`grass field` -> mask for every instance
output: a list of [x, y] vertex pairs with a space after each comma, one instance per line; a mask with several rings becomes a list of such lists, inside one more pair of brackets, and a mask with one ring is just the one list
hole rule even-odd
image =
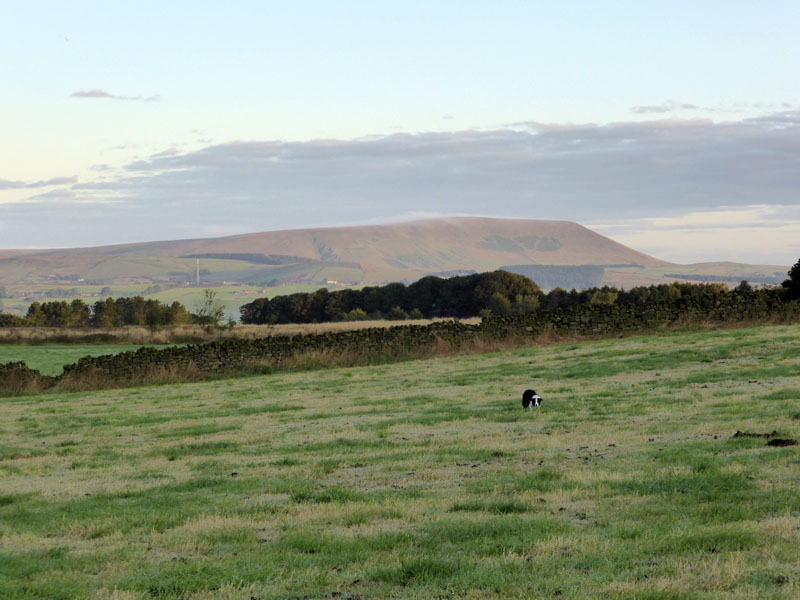
[[[735, 431], [778, 432], [787, 439], [800, 436], [800, 325], [701, 332], [675, 332], [383, 365], [76, 394], [52, 394], [0, 400], [0, 598], [360, 598], [448, 598], [793, 599], [800, 596], [800, 446], [768, 447], [765, 438], [733, 437]], [[519, 398], [526, 387], [534, 387], [546, 400], [537, 413], [522, 411]]]
[[[115, 354], [128, 351], [135, 351], [143, 346], [139, 344], [72, 344], [18, 345], [0, 344], [0, 364], [10, 362], [23, 361], [32, 369], [39, 370], [42, 374], [54, 376], [62, 373], [64, 365], [71, 364], [86, 356], [97, 356], [109, 354]], [[162, 347], [155, 344], [153, 347]]]

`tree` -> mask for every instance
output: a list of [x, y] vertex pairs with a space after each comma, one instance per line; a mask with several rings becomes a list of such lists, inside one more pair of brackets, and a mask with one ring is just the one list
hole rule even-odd
[[595, 289], [590, 298], [589, 304], [600, 305], [609, 305], [614, 304], [618, 297], [618, 291], [615, 289], [605, 285], [604, 287]]
[[496, 291], [489, 299], [488, 304], [488, 308], [493, 316], [505, 316], [511, 314], [512, 310], [512, 303], [502, 294]]
[[40, 327], [46, 325], [47, 317], [42, 309], [42, 305], [38, 302], [34, 301], [29, 307], [25, 319], [26, 326]]
[[360, 308], [356, 308], [344, 314], [344, 321], [353, 321], [368, 320], [368, 315], [364, 310]]
[[420, 309], [415, 307], [410, 311], [409, 316], [410, 319], [418, 320], [426, 318], [425, 317], [425, 316]]
[[174, 325], [179, 325], [186, 324], [191, 322], [191, 316], [184, 306], [179, 301], [173, 301], [168, 310], [169, 316], [169, 324]]
[[196, 312], [193, 316], [196, 323], [207, 326], [217, 326], [225, 313], [225, 308], [221, 301], [217, 298], [217, 294], [216, 290], [209, 288], [203, 289], [203, 297], [200, 303], [196, 307]]
[[800, 260], [798, 260], [788, 272], [789, 278], [782, 282], [782, 286], [785, 290], [786, 298], [789, 300], [795, 300], [800, 299]]
[[81, 299], [74, 299], [69, 305], [69, 314], [67, 320], [67, 326], [72, 327], [88, 327], [90, 319], [90, 309]]
[[[498, 271], [483, 273], [471, 276], [467, 280], [475, 283], [472, 292], [472, 305], [468, 311], [472, 314], [478, 314], [482, 308], [489, 308], [495, 316], [509, 315], [513, 311], [512, 304], [518, 297], [526, 306], [530, 306], [532, 301], [524, 301], [523, 298], [529, 296], [538, 298], [541, 291], [537, 284], [526, 277], [498, 269]], [[498, 296], [503, 298], [504, 302], [499, 300]], [[520, 311], [525, 309], [520, 306]]]
[[515, 314], [525, 314], [534, 312], [538, 309], [540, 301], [538, 295], [530, 294], [527, 295], [517, 294], [512, 304], [512, 312]]
[[111, 297], [107, 297], [105, 301], [96, 301], [93, 306], [92, 317], [90, 322], [93, 327], [102, 327], [109, 328], [114, 327], [117, 323], [117, 305]]
[[7, 289], [5, 285], [0, 285], [0, 299], [8, 297], [7, 296]]
[[405, 320], [407, 317], [407, 315], [403, 309], [399, 306], [394, 306], [386, 315], [386, 320]]
[[118, 324], [125, 326], [137, 326], [146, 324], [145, 316], [146, 308], [145, 301], [142, 296], [136, 296], [132, 298], [120, 298], [115, 301], [117, 307], [118, 319]]
[[22, 327], [26, 325], [23, 319], [14, 315], [6, 313], [0, 313], [0, 327]]

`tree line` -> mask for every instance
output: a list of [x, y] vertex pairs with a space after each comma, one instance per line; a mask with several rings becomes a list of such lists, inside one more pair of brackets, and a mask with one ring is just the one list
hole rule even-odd
[[541, 290], [533, 281], [523, 276], [504, 271], [496, 271], [444, 279], [433, 276], [425, 277], [407, 286], [402, 283], [392, 283], [382, 286], [371, 286], [360, 289], [345, 289], [332, 292], [325, 288], [309, 293], [302, 293], [258, 299], [241, 307], [241, 322], [247, 324], [309, 323], [341, 320], [426, 318], [443, 317], [470, 317], [488, 311], [498, 314], [509, 314], [513, 312], [528, 312], [536, 308]]
[[[634, 305], [669, 302], [679, 299], [706, 301], [710, 298], [729, 300], [728, 286], [720, 283], [675, 283], [636, 287], [626, 290], [607, 286], [568, 291], [558, 287], [544, 294], [537, 284], [524, 276], [500, 270], [492, 272], [446, 278], [428, 276], [408, 285], [400, 283], [331, 292], [325, 288], [312, 292], [257, 299], [241, 307], [241, 322], [247, 324], [302, 323], [385, 318], [392, 319], [448, 317], [501, 316], [539, 311], [552, 311], [588, 304], [605, 304]], [[0, 327], [96, 327], [145, 326], [154, 328], [192, 323], [215, 326], [225, 313], [212, 289], [204, 290], [203, 302], [193, 315], [178, 301], [168, 304], [139, 296], [104, 300], [88, 305], [81, 300], [33, 302], [24, 318], [0, 312]], [[800, 300], [800, 259], [788, 273], [789, 277], [777, 289], [755, 291], [743, 280], [735, 291], [741, 293], [779, 293], [785, 301]]]
[[24, 318], [5, 313], [0, 314], [0, 326], [13, 327], [87, 327], [108, 328], [126, 326], [147, 326], [153, 328], [192, 323], [195, 319], [181, 303], [176, 301], [170, 304], [165, 304], [153, 299], [145, 299], [141, 296], [126, 298], [111, 298], [88, 305], [83, 300], [32, 302]]
[[[707, 302], [711, 297], [726, 302], [731, 291], [724, 283], [674, 283], [635, 287], [627, 290], [606, 286], [568, 291], [559, 287], [545, 294], [530, 278], [500, 270], [494, 272], [455, 277], [445, 279], [429, 276], [407, 286], [401, 283], [330, 292], [325, 288], [312, 292], [258, 299], [240, 308], [242, 323], [260, 324], [301, 323], [384, 318], [393, 319], [449, 317], [501, 316], [538, 311], [552, 311], [591, 304], [641, 305], [651, 303], [667, 303], [680, 299]], [[800, 299], [800, 260], [780, 287], [768, 293], [782, 293], [784, 300]], [[740, 293], [760, 293], [743, 280], [734, 291]]]

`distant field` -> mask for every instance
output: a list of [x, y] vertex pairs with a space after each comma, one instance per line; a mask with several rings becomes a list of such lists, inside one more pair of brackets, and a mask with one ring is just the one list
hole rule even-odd
[[[341, 598], [428, 598], [795, 599], [800, 597], [800, 446], [767, 447], [767, 437], [733, 437], [736, 430], [800, 438], [800, 325], [690, 333], [676, 332], [369, 367], [280, 374], [202, 383], [2, 399], [0, 410], [0, 598]], [[519, 397], [530, 386], [546, 399], [540, 411], [523, 412]]]
[[[45, 375], [58, 375], [62, 373], [64, 365], [74, 363], [86, 356], [98, 356], [136, 350], [143, 346], [139, 344], [79, 344], [71, 345], [59, 344], [37, 345], [16, 345], [0, 344], [0, 364], [9, 362], [24, 361], [30, 368], [38, 370]], [[156, 345], [152, 347], [160, 347]]]

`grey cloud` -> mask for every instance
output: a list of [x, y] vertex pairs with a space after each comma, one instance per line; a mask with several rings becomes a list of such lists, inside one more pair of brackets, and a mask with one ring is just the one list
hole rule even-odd
[[0, 190], [17, 189], [33, 189], [59, 185], [69, 185], [77, 182], [77, 177], [71, 176], [73, 177], [58, 177], [40, 181], [32, 182], [13, 181], [2, 179], [0, 179]]
[[157, 95], [147, 97], [137, 96], [131, 96], [117, 95], [98, 89], [93, 89], [91, 90], [80, 90], [72, 93], [70, 97], [84, 99], [108, 99], [130, 101], [153, 102], [157, 102], [161, 101], [161, 97]]
[[30, 184], [26, 184], [25, 188], [26, 187], [35, 188], [40, 187], [44, 187], [56, 185], [67, 185], [76, 183], [78, 179], [75, 175], [70, 177], [60, 177], [52, 178], [48, 180], [41, 181]]
[[34, 195], [28, 198], [28, 201], [32, 203], [44, 204], [55, 203], [73, 203], [78, 200], [78, 195], [73, 190], [65, 189], [58, 189]]
[[24, 187], [24, 182], [13, 181], [2, 179], [0, 179], [0, 190], [16, 189]]
[[[800, 206], [800, 112], [796, 111], [732, 122], [716, 123], [703, 119], [569, 125], [529, 122], [498, 130], [398, 134], [351, 140], [319, 140], [304, 142], [256, 141], [219, 144], [184, 153], [162, 152], [128, 165], [120, 179], [73, 184], [73, 211], [64, 213], [64, 223], [76, 223], [74, 237], [97, 236], [80, 244], [188, 237], [185, 231], [252, 231], [388, 220], [408, 212], [436, 212], [444, 214], [475, 214], [542, 219], [568, 219], [583, 223], [681, 214], [723, 206], [746, 206], [756, 204]], [[84, 228], [83, 222], [105, 222], [103, 228]], [[25, 231], [37, 231], [32, 215]]]
[[174, 147], [152, 155], [153, 158], [156, 158], [168, 156], [173, 156], [178, 154], [178, 150]]

